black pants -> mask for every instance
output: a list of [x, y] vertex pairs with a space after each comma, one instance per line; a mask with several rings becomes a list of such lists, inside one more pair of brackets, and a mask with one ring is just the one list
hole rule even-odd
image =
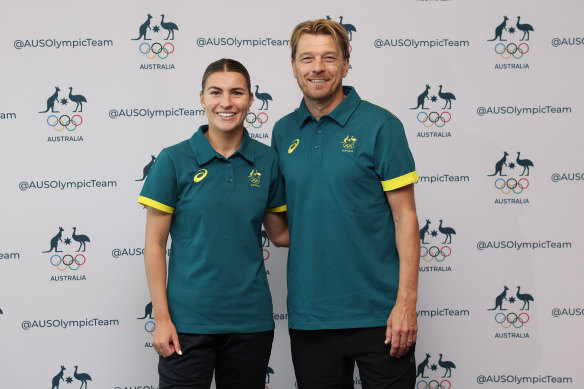
[[331, 330], [289, 330], [291, 340], [292, 356], [294, 367], [299, 389], [353, 389], [353, 373], [355, 362], [358, 368], [363, 389], [411, 389], [415, 387], [415, 347], [411, 347], [407, 354], [399, 358], [390, 357], [390, 345], [384, 344], [386, 327]]
[[179, 340], [183, 354], [182, 356], [175, 354], [167, 358], [160, 357], [158, 369], [159, 373], [159, 389], [208, 389], [211, 384], [214, 370], [216, 389], [264, 389], [266, 372], [270, 357], [274, 331], [266, 331], [268, 332], [206, 335], [179, 333]]

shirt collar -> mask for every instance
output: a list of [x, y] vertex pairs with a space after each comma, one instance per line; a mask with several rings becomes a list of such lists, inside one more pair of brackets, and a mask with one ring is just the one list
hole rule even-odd
[[[221, 157], [212, 147], [205, 136], [205, 133], [208, 129], [208, 125], [201, 125], [198, 130], [189, 140], [189, 142], [193, 151], [198, 164], [203, 165], [207, 163], [216, 157]], [[243, 132], [243, 138], [242, 143], [238, 150], [232, 155], [234, 156], [238, 154], [240, 155], [249, 162], [253, 163], [255, 158], [255, 154], [252, 141], [247, 130], [244, 127]]]
[[[345, 96], [338, 106], [334, 108], [332, 112], [324, 116], [320, 118], [329, 117], [338, 123], [339, 125], [344, 126], [361, 101], [359, 96], [353, 87], [349, 86], [343, 86], [343, 92]], [[302, 127], [306, 122], [312, 116], [307, 107], [303, 98], [297, 111], [297, 119], [300, 126]]]

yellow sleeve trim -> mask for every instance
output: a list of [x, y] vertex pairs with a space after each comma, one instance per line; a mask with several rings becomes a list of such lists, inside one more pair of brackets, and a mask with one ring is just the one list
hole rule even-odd
[[143, 196], [139, 196], [138, 203], [139, 203], [145, 206], [149, 206], [167, 213], [172, 213], [174, 212], [174, 208], [161, 203]]
[[390, 180], [385, 181], [381, 181], [382, 186], [384, 191], [389, 191], [400, 188], [418, 181], [418, 174], [414, 171]]
[[283, 205], [283, 206], [272, 208], [267, 208], [266, 211], [271, 212], [280, 213], [278, 212], [283, 212], [287, 211], [287, 205]]

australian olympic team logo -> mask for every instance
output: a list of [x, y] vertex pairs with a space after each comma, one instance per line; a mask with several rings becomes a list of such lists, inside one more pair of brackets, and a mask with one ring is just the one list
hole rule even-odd
[[[436, 365], [435, 363], [430, 364], [431, 355], [427, 352], [425, 359], [417, 366], [416, 385], [416, 389], [454, 389], [452, 382], [446, 378], [451, 378], [452, 370], [456, 368], [456, 365], [451, 361], [443, 360], [443, 354], [439, 354], [439, 358]], [[444, 369], [444, 375], [434, 378], [430, 376], [433, 375], [437, 372], [439, 367]], [[431, 370], [427, 373], [426, 369]]]
[[66, 378], [65, 375], [65, 370], [67, 370], [65, 366], [61, 365], [60, 370], [52, 379], [51, 384], [51, 389], [59, 389], [60, 382], [64, 382], [68, 384], [73, 383], [73, 379], [81, 382], [80, 389], [84, 388], [87, 389], [88, 381], [93, 381], [90, 375], [86, 373], [82, 372], [78, 372], [78, 366], [75, 364], [72, 378], [69, 374]]
[[[439, 220], [438, 232], [435, 229], [430, 231], [431, 220], [427, 219], [425, 225], [420, 230], [421, 248], [420, 259], [426, 263], [437, 262], [439, 263], [443, 261], [452, 254], [452, 249], [450, 246], [452, 243], [452, 235], [457, 234], [453, 227], [443, 226], [443, 221]], [[426, 242], [426, 239], [433, 240], [438, 237], [438, 233], [444, 236], [444, 241], [441, 243]]]
[[262, 175], [258, 170], [254, 169], [252, 169], [248, 177], [249, 177], [251, 182], [251, 186], [260, 188], [261, 175]]
[[353, 152], [355, 147], [355, 143], [357, 140], [356, 138], [350, 135], [347, 135], [344, 139], [342, 143], [342, 151], [345, 152]]
[[[450, 111], [452, 108], [452, 101], [457, 99], [452, 92], [442, 90], [443, 86], [441, 85], [438, 86], [438, 97], [434, 94], [430, 95], [431, 86], [427, 84], [424, 90], [417, 98], [417, 105], [409, 110], [419, 110], [416, 115], [416, 120], [427, 129], [441, 129], [451, 122], [452, 118], [452, 114]], [[435, 107], [434, 108], [426, 107], [426, 103]], [[442, 101], [444, 102], [442, 107]]]
[[[138, 48], [139, 52], [152, 61], [154, 58], [165, 59], [176, 50], [173, 43], [168, 41], [174, 40], [174, 33], [179, 30], [178, 25], [167, 20], [165, 22], [165, 15], [161, 14], [159, 25], [151, 26], [152, 14], [147, 14], [146, 21], [141, 24], [138, 29], [139, 35], [137, 38], [133, 38], [130, 40], [142, 40]], [[165, 42], [149, 42], [153, 39], [147, 37], [150, 30], [157, 35], [162, 29], [167, 31], [167, 35], [164, 39]]]
[[[507, 161], [509, 154], [505, 151], [502, 158], [495, 163], [494, 173], [486, 176], [491, 177], [495, 177], [494, 184], [495, 188], [503, 194], [508, 195], [512, 193], [515, 194], [520, 194], [530, 186], [530, 182], [528, 178], [530, 172], [530, 168], [535, 166], [530, 159], [522, 158], [520, 152], [517, 152], [517, 156], [515, 162], [511, 161]], [[517, 169], [523, 168], [518, 177], [510, 177], [506, 174]]]
[[[521, 23], [520, 16], [517, 16], [515, 26], [512, 26], [513, 22], [509, 22], [510, 26], [507, 25], [509, 20], [508, 16], [504, 16], [502, 21], [495, 29], [494, 38], [487, 40], [496, 42], [494, 48], [495, 53], [505, 60], [514, 59], [520, 59], [530, 51], [530, 47], [528, 43], [530, 36], [530, 32], [534, 31], [532, 24]], [[511, 36], [517, 37], [522, 33], [519, 43], [510, 42], [506, 43]]]
[[[72, 227], [72, 234], [70, 239], [69, 237], [63, 238], [63, 233], [65, 230], [60, 226], [58, 233], [50, 239], [50, 249], [42, 253], [53, 253], [49, 259], [50, 264], [60, 271], [70, 270], [75, 271], [85, 264], [87, 259], [84, 253], [86, 249], [86, 243], [90, 243], [90, 238], [86, 235], [76, 233], [76, 227]], [[72, 239], [80, 244], [75, 252], [76, 254], [63, 253], [63, 251], [58, 249], [59, 247], [59, 243], [63, 243], [67, 246], [72, 244]]]
[[262, 103], [259, 109], [259, 113], [252, 112], [251, 109], [248, 113], [244, 121], [244, 127], [249, 129], [250, 128], [258, 129], [268, 122], [269, 117], [267, 112], [266, 112], [269, 108], [269, 102], [273, 100], [272, 96], [268, 93], [264, 91], [260, 93], [259, 86], [260, 85], [256, 85], [254, 95], [255, 101]]
[[146, 319], [145, 323], [144, 324], [144, 330], [148, 333], [152, 334], [155, 330], [155, 323], [152, 316], [153, 308], [152, 302], [149, 302], [145, 307], [144, 312], [144, 316], [136, 319], [138, 320], [142, 320]]
[[[82, 113], [83, 103], [87, 103], [87, 99], [83, 95], [77, 94], [73, 94], [73, 88], [69, 87], [69, 93], [67, 97], [59, 96], [60, 88], [56, 86], [54, 93], [47, 99], [46, 108], [44, 111], [39, 111], [39, 113], [49, 113], [46, 119], [46, 122], [49, 127], [58, 132], [65, 131], [72, 132], [78, 129], [78, 127], [82, 125], [83, 121]], [[63, 114], [59, 111], [67, 107], [66, 106], [75, 103], [75, 109], [69, 114]]]
[[[498, 311], [494, 316], [494, 321], [499, 324], [502, 328], [507, 329], [513, 328], [517, 329], [521, 328], [530, 321], [530, 316], [528, 312], [530, 308], [530, 302], [534, 301], [533, 295], [526, 293], [521, 293], [521, 287], [517, 285], [517, 291], [515, 296], [508, 296], [509, 287], [504, 286], [503, 291], [495, 297], [495, 307], [487, 309], [490, 311]], [[516, 312], [504, 312], [508, 309], [503, 307], [504, 305], [511, 304], [515, 304], [519, 299], [523, 304], [521, 308]]]

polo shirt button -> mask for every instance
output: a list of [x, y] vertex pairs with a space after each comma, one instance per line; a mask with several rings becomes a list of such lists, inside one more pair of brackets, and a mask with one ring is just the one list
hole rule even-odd
[[230, 163], [225, 166], [228, 168], [230, 168], [232, 165]]
[[317, 149], [319, 148], [319, 145], [315, 145], [314, 148]]
[[232, 178], [228, 178], [228, 182], [232, 182], [234, 180]]
[[319, 134], [323, 131], [319, 129], [317, 131], [318, 135]]

